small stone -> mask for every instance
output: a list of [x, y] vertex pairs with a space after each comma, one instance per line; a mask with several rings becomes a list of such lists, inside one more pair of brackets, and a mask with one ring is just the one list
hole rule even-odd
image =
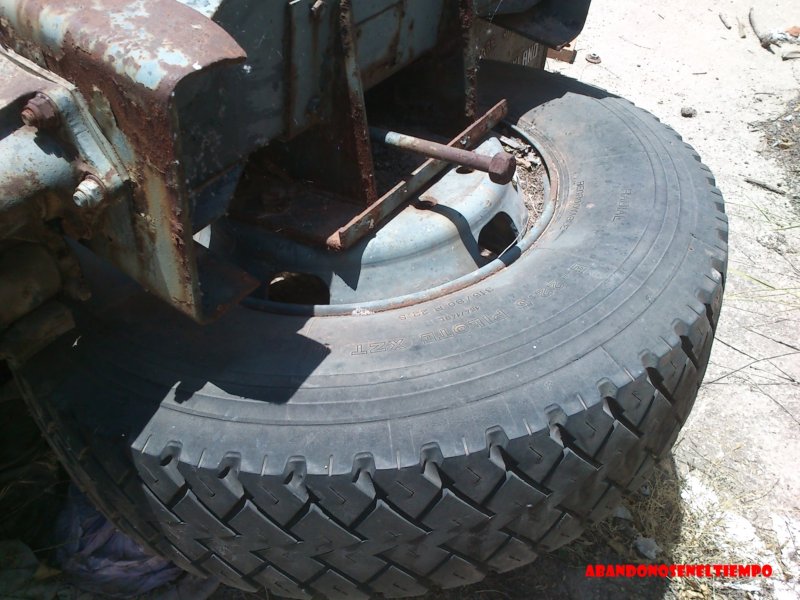
[[692, 118], [696, 116], [698, 111], [694, 108], [689, 106], [685, 106], [681, 108], [681, 116], [688, 118]]
[[612, 514], [613, 517], [616, 518], [628, 521], [632, 521], [633, 519], [632, 515], [630, 511], [627, 507], [623, 505], [618, 505]]
[[639, 554], [650, 560], [655, 560], [662, 550], [658, 545], [653, 538], [638, 537], [634, 542], [634, 547]]

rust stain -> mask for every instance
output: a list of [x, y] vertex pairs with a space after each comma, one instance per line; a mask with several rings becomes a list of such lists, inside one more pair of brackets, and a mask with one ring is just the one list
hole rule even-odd
[[468, 120], [473, 120], [477, 112], [477, 85], [478, 63], [478, 47], [473, 41], [473, 27], [475, 19], [474, 5], [472, 0], [459, 0], [459, 16], [461, 31], [463, 58], [465, 77], [465, 115]]
[[400, 55], [400, 46], [402, 30], [401, 24], [405, 23], [406, 8], [405, 1], [398, 4], [388, 7], [387, 10], [397, 10], [397, 16], [396, 20], [398, 25], [394, 30], [385, 55], [379, 58], [374, 59], [370, 66], [363, 70], [361, 74], [365, 87], [369, 88], [375, 85], [393, 73], [399, 62], [402, 58]]
[[374, 168], [370, 142], [366, 111], [361, 84], [360, 74], [357, 64], [357, 54], [353, 32], [351, 0], [341, 0], [339, 22], [341, 45], [345, 60], [345, 76], [348, 100], [346, 113], [348, 117], [349, 133], [352, 137], [352, 144], [343, 144], [343, 151], [352, 151], [360, 181], [361, 196], [367, 205], [373, 203], [377, 198], [377, 193], [374, 176]]
[[[149, 215], [151, 219], [132, 218], [132, 226], [136, 234], [138, 264], [132, 274], [146, 286], [194, 313], [198, 310], [195, 268], [184, 178], [178, 159], [177, 119], [174, 106], [174, 97], [182, 82], [211, 68], [244, 60], [246, 54], [225, 31], [201, 14], [175, 0], [143, 0], [133, 3], [123, 0], [97, 0], [91, 4], [67, 5], [40, 0], [18, 0], [13, 11], [0, 9], [0, 41], [70, 81], [88, 98], [98, 91], [105, 96], [120, 130], [126, 137], [136, 155], [133, 164], [126, 164], [133, 181], [133, 209], [137, 215]], [[130, 265], [128, 257], [118, 256], [122, 263]], [[40, 40], [40, 45], [33, 47], [29, 40]]]

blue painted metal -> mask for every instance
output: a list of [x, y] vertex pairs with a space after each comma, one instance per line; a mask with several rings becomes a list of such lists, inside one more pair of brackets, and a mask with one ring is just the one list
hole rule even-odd
[[[243, 62], [244, 52], [226, 32], [198, 13], [172, 0], [111, 0], [77, 5], [17, 0], [1, 0], [0, 5], [0, 42], [73, 84], [87, 102], [95, 120], [120, 150], [117, 154], [130, 176], [130, 201], [111, 204], [92, 222], [89, 244], [94, 251], [106, 257], [158, 295], [197, 320], [207, 320], [254, 288], [257, 283], [242, 272], [231, 270], [224, 282], [219, 281], [222, 269], [210, 269], [213, 280], [203, 282], [205, 254], [195, 248], [192, 238], [191, 193], [184, 171], [179, 123], [192, 121], [194, 112], [182, 110], [201, 97], [204, 90], [215, 88], [217, 69]], [[215, 287], [232, 291], [226, 300], [216, 296], [212, 306], [204, 301], [202, 289]], [[71, 135], [78, 127], [67, 127], [64, 132]]]
[[52, 208], [60, 206], [59, 197], [71, 197], [76, 179], [74, 167], [57, 144], [49, 140], [37, 140], [37, 133], [30, 128], [19, 128], [12, 132], [0, 134], [0, 178], [0, 238], [8, 238], [17, 235], [28, 225], [43, 218], [59, 216], [60, 210]]
[[[454, 293], [480, 282], [503, 269], [529, 250], [537, 239], [542, 235], [554, 216], [559, 189], [557, 183], [559, 178], [558, 171], [559, 162], [548, 143], [532, 139], [522, 130], [512, 126], [518, 135], [529, 142], [537, 151], [542, 158], [547, 171], [544, 181], [544, 202], [541, 213], [535, 221], [527, 224], [526, 230], [520, 230], [521, 236], [514, 244], [488, 263], [461, 276], [432, 287], [398, 296], [381, 298], [376, 300], [324, 305], [290, 304], [250, 297], [243, 301], [249, 307], [264, 311], [305, 316], [367, 315], [377, 312], [412, 306], [436, 298]], [[394, 269], [396, 279], [398, 269]]]
[[[16, 150], [34, 160], [35, 170], [49, 172], [35, 187], [14, 195], [6, 185], [11, 175], [0, 169], [0, 207], [20, 206], [34, 196], [69, 195], [69, 188], [86, 176], [103, 185], [103, 208], [72, 220], [68, 233], [88, 240], [88, 245], [158, 295], [197, 320], [209, 320], [258, 284], [243, 272], [214, 263], [212, 257], [192, 241], [193, 233], [226, 213], [245, 161], [256, 151], [279, 140], [328, 140], [323, 137], [300, 138], [308, 132], [329, 131], [330, 142], [319, 155], [343, 154], [333, 170], [341, 174], [328, 190], [374, 205], [375, 195], [363, 93], [417, 60], [443, 48], [464, 54], [457, 75], [446, 83], [464, 87], [465, 102], [457, 109], [470, 117], [474, 103], [474, 44], [465, 44], [474, 10], [492, 20], [506, 13], [555, 6], [556, 0], [289, 0], [96, 0], [90, 3], [66, 3], [43, 0], [0, 0], [0, 41], [4, 47], [0, 70], [16, 60], [17, 68], [0, 91], [0, 127], [5, 125], [0, 152]], [[22, 102], [36, 92], [46, 92], [59, 108], [63, 123], [53, 135], [70, 156], [66, 159], [41, 156], [30, 145], [30, 135], [10, 119]], [[324, 178], [331, 164], [311, 164], [307, 172]], [[41, 214], [73, 214], [75, 207], [61, 205]], [[306, 158], [301, 144], [290, 149], [300, 163]], [[0, 237], [8, 221], [0, 213]], [[343, 236], [371, 230], [357, 227]], [[352, 156], [352, 168], [340, 176]]]
[[[487, 264], [491, 259], [481, 255], [478, 239], [483, 228], [499, 213], [506, 213], [522, 235], [528, 230], [528, 211], [521, 195], [514, 186], [493, 184], [482, 172], [461, 173], [451, 170], [371, 236], [348, 249], [335, 253], [303, 244], [275, 233], [266, 233], [260, 227], [229, 221], [215, 227], [215, 234], [236, 242], [237, 254], [233, 259], [262, 281], [269, 281], [275, 274], [285, 271], [314, 275], [329, 286], [332, 305], [375, 301], [418, 292], [455, 280]], [[475, 151], [482, 156], [491, 156], [504, 149], [496, 138], [489, 138]], [[212, 248], [226, 245], [224, 241], [212, 239]]]
[[[183, 126], [181, 137], [192, 140], [192, 148], [200, 151], [183, 157], [188, 178], [196, 185], [211, 173], [226, 168], [255, 150], [278, 138], [291, 138], [318, 124], [335, 122], [343, 117], [334, 92], [340, 54], [338, 47], [340, 0], [325, 0], [324, 8], [315, 16], [311, 9], [316, 0], [179, 0], [217, 23], [232, 35], [248, 55], [243, 68], [223, 73], [202, 107], [194, 103], [187, 107], [195, 116]], [[435, 47], [440, 42], [439, 31], [447, 0], [352, 0], [352, 20], [355, 60], [363, 89], [368, 90]], [[216, 132], [214, 136], [207, 135], [210, 128]]]
[[[6, 213], [0, 221], [0, 237], [9, 237], [11, 230], [20, 230], [33, 220], [52, 219], [78, 212], [71, 201], [77, 182], [89, 175], [100, 185], [109, 202], [119, 197], [128, 178], [126, 170], [91, 115], [83, 98], [69, 82], [27, 60], [11, 51], [0, 48], [0, 79], [14, 83], [4, 89], [4, 110], [0, 119], [0, 157], [0, 212]], [[35, 93], [44, 94], [57, 113], [57, 131], [39, 131], [20, 122], [20, 105]], [[8, 211], [17, 215], [13, 219]]]

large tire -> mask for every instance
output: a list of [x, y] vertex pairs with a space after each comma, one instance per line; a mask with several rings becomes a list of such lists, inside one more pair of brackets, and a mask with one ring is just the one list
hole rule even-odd
[[587, 524], [606, 517], [625, 491], [638, 488], [655, 460], [670, 449], [693, 404], [708, 359], [720, 307], [726, 263], [726, 222], [722, 198], [709, 171], [674, 132], [626, 101], [563, 77], [494, 63], [483, 68], [481, 88], [494, 97], [508, 97], [514, 120], [551, 151], [551, 175], [560, 186], [555, 216], [541, 239], [512, 265], [472, 288], [412, 307], [374, 314], [303, 318], [239, 309], [206, 328], [188, 322], [126, 281], [121, 283], [96, 263], [84, 265], [96, 290], [89, 307], [75, 307], [79, 328], [16, 373], [33, 413], [73, 477], [119, 527], [186, 569], [249, 591], [265, 587], [279, 596], [349, 598], [408, 596], [478, 581], [488, 572], [513, 569], [576, 538]]

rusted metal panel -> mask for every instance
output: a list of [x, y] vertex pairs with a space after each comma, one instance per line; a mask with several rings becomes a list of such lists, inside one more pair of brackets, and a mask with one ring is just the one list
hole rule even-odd
[[321, 99], [326, 105], [327, 121], [296, 136], [285, 145], [272, 144], [274, 160], [297, 180], [311, 183], [325, 192], [332, 193], [362, 208], [376, 200], [377, 196], [363, 87], [357, 62], [357, 41], [352, 21], [350, 0], [342, 0], [339, 11], [334, 13], [335, 40], [325, 76], [326, 95]]
[[326, 115], [330, 118], [329, 110], [330, 88], [334, 65], [331, 55], [334, 49], [336, 26], [336, 10], [326, 2], [315, 12], [311, 10], [318, 0], [294, 0], [288, 4], [287, 33], [288, 39], [285, 45], [291, 50], [285, 58], [285, 84], [287, 88], [285, 115], [285, 137], [291, 137], [318, 122]]
[[493, 60], [518, 64], [535, 68], [543, 68], [547, 56], [545, 47], [523, 36], [503, 28], [494, 25], [482, 19], [476, 19], [474, 30], [475, 43], [479, 48], [480, 59]]
[[[116, 82], [131, 89], [137, 86], [155, 93], [161, 96], [170, 94], [181, 80], [188, 75], [225, 61], [239, 61], [244, 59], [244, 52], [227, 33], [196, 12], [172, 0], [139, 0], [133, 3], [122, 0], [102, 0], [87, 4], [56, 3], [46, 0], [8, 0], [0, 4], [0, 37], [7, 46], [60, 74], [75, 69], [82, 59], [91, 61], [92, 66], [98, 68], [104, 65]], [[99, 80], [99, 72], [90, 73]], [[80, 85], [80, 77], [71, 79]]]
[[366, 2], [362, 0], [353, 2], [353, 19], [358, 41], [358, 64], [361, 71], [364, 88], [370, 89], [416, 59], [433, 49], [439, 41], [438, 34], [441, 29], [441, 21], [445, 15], [445, 0], [428, 0], [421, 2], [414, 0], [396, 0], [381, 2]]
[[[189, 210], [189, 196], [180, 159], [176, 98], [185, 82], [194, 85], [218, 68], [244, 61], [245, 53], [225, 31], [199, 13], [173, 0], [142, 0], [132, 3], [122, 0], [99, 0], [90, 4], [69, 5], [38, 0], [8, 0], [0, 4], [0, 41], [75, 84], [87, 99], [102, 93], [118, 130], [124, 135], [130, 150], [126, 167], [131, 174], [133, 199], [128, 206], [112, 208], [100, 228], [127, 242], [121, 245], [101, 234], [92, 246], [148, 288], [194, 318], [204, 320]], [[246, 293], [238, 289], [231, 300]], [[97, 114], [98, 120], [109, 117]]]

